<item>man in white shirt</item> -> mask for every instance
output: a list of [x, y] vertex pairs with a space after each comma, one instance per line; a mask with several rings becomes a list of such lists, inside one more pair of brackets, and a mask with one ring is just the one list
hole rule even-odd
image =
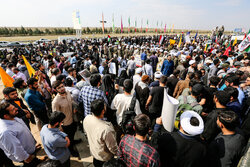
[[22, 78], [26, 83], [27, 81], [27, 80], [26, 76], [22, 73], [20, 71], [17, 67], [13, 67], [12, 70], [14, 74], [12, 78], [16, 80], [18, 78]]
[[[131, 101], [133, 96], [131, 93], [132, 87], [133, 89], [133, 84], [131, 80], [130, 79], [126, 79], [123, 84], [124, 93], [122, 94], [117, 94], [114, 98], [111, 105], [111, 109], [116, 110], [116, 115], [118, 126], [121, 123], [122, 119], [123, 112], [129, 108], [130, 106]], [[135, 112], [137, 115], [141, 113], [140, 106], [138, 100], [136, 100], [135, 111]]]
[[148, 59], [147, 58], [146, 63], [142, 68], [143, 72], [143, 75], [149, 75], [152, 80], [153, 78], [153, 70], [151, 65], [150, 64], [150, 59]]
[[136, 64], [134, 60], [134, 55], [133, 57], [132, 55], [131, 60], [129, 60], [127, 64], [129, 77], [133, 76], [136, 68]]
[[12, 77], [15, 75], [12, 70], [12, 68], [15, 66], [11, 63], [9, 64], [8, 64], [6, 69], [6, 73]]
[[140, 81], [141, 81], [142, 72], [142, 68], [137, 68], [135, 72], [136, 73], [133, 77], [133, 87], [131, 93], [132, 95], [134, 93], [134, 89], [136, 84]]

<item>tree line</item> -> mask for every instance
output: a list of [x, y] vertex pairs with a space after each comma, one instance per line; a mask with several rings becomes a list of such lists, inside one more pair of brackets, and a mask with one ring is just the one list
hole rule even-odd
[[[20, 28], [0, 27], [0, 36], [26, 36], [45, 35], [73, 35], [75, 34], [75, 30], [72, 28], [30, 28], [26, 28], [22, 26]], [[82, 34], [102, 34], [103, 32], [102, 28], [100, 27], [101, 28], [95, 27], [97, 28], [93, 28], [85, 27], [87, 28], [82, 28]], [[116, 34], [121, 33], [121, 29], [116, 27], [114, 31], [114, 32], [113, 31], [112, 27], [109, 28], [105, 28], [104, 31], [105, 34], [112, 33], [118, 33]], [[142, 29], [142, 32], [141, 31], [141, 29], [138, 28], [136, 31], [142, 33], [147, 33], [146, 32], [146, 28]], [[134, 28], [131, 28], [129, 33], [136, 33]], [[127, 28], [123, 28], [123, 33], [128, 33], [128, 29]], [[156, 32], [152, 29], [149, 29], [148, 33], [149, 32]], [[161, 32], [159, 31], [158, 31], [159, 33]]]

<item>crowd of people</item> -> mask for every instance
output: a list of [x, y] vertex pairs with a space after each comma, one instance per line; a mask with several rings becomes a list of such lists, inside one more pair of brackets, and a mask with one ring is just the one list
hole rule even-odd
[[[250, 95], [250, 54], [238, 52], [238, 44], [235, 44], [223, 35], [218, 38], [211, 37], [212, 43], [207, 47], [208, 37], [200, 35], [185, 43], [180, 35], [163, 35], [163, 42], [159, 42], [160, 36], [145, 36], [119, 37], [96, 39], [66, 40], [60, 43], [56, 41], [34, 45], [28, 45], [22, 48], [4, 49], [0, 51], [1, 65], [8, 75], [14, 79], [13, 87], [4, 87], [3, 92], [4, 98], [0, 104], [0, 145], [1, 163], [7, 167], [14, 166], [13, 162], [20, 162], [26, 167], [44, 166], [48, 165], [70, 167], [70, 156], [79, 157], [79, 153], [75, 145], [83, 141], [73, 139], [77, 130], [82, 132], [86, 135], [95, 167], [144, 167], [174, 166], [178, 167], [213, 166], [233, 167], [237, 165], [245, 150], [246, 145], [250, 135], [249, 99]], [[170, 132], [165, 129], [162, 122], [162, 110], [169, 110], [163, 107], [165, 91], [179, 101], [174, 131]], [[39, 128], [42, 145], [37, 144], [30, 129], [31, 122]], [[31, 76], [22, 56], [26, 58], [36, 72]], [[48, 158], [38, 158], [36, 152], [43, 147]], [[175, 39], [175, 43], [169, 42]]]

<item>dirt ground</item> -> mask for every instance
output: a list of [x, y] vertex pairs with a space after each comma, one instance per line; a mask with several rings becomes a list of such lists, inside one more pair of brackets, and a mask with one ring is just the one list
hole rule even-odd
[[[71, 162], [71, 167], [93, 167], [92, 161], [93, 163], [93, 158], [90, 154], [89, 147], [87, 140], [87, 139], [83, 133], [79, 131], [77, 131], [75, 135], [75, 139], [82, 139], [82, 142], [76, 145], [76, 149], [79, 151], [80, 157], [81, 158], [79, 161], [77, 157], [72, 157], [70, 158]], [[36, 125], [30, 124], [32, 133], [37, 142], [38, 143], [42, 145], [40, 135], [40, 133]], [[1, 78], [0, 80], [0, 99], [3, 99], [4, 97], [2, 91], [4, 88]], [[42, 148], [38, 153], [38, 157], [40, 157], [46, 155], [46, 154]], [[14, 163], [17, 165], [22, 165], [19, 163]]]

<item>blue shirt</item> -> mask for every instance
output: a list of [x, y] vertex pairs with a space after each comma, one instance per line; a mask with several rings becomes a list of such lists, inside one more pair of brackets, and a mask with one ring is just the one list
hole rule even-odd
[[174, 63], [171, 59], [171, 61], [165, 60], [163, 63], [161, 70], [162, 74], [166, 76], [170, 76], [173, 72], [174, 68]]
[[24, 97], [25, 100], [28, 104], [31, 110], [36, 111], [41, 111], [46, 110], [46, 106], [44, 102], [41, 100], [43, 100], [43, 96], [40, 93], [40, 92], [29, 89], [28, 89]]
[[244, 93], [239, 86], [237, 89], [239, 93], [238, 96], [238, 97], [239, 102], [242, 106], [243, 100], [245, 97]]
[[28, 128], [22, 119], [16, 117], [12, 120], [0, 119], [0, 148], [4, 151], [8, 158], [14, 161], [19, 162], [26, 160], [29, 156], [35, 152], [36, 142], [33, 136]]
[[145, 61], [147, 59], [147, 55], [144, 51], [141, 55], [141, 60]]
[[104, 93], [104, 92], [96, 87], [90, 86], [86, 86], [82, 88], [79, 94], [78, 99], [79, 102], [83, 102], [84, 112], [85, 117], [90, 114], [91, 114], [91, 110], [90, 106], [93, 101], [97, 99], [103, 99], [106, 103], [107, 105], [108, 103], [108, 102]]
[[62, 163], [66, 162], [70, 157], [70, 152], [68, 148], [66, 146], [67, 142], [64, 138], [68, 135], [63, 132], [62, 132], [57, 128], [48, 128], [48, 124], [47, 124], [43, 126], [40, 133], [41, 138], [44, 149], [49, 158], [53, 160], [58, 160]]

